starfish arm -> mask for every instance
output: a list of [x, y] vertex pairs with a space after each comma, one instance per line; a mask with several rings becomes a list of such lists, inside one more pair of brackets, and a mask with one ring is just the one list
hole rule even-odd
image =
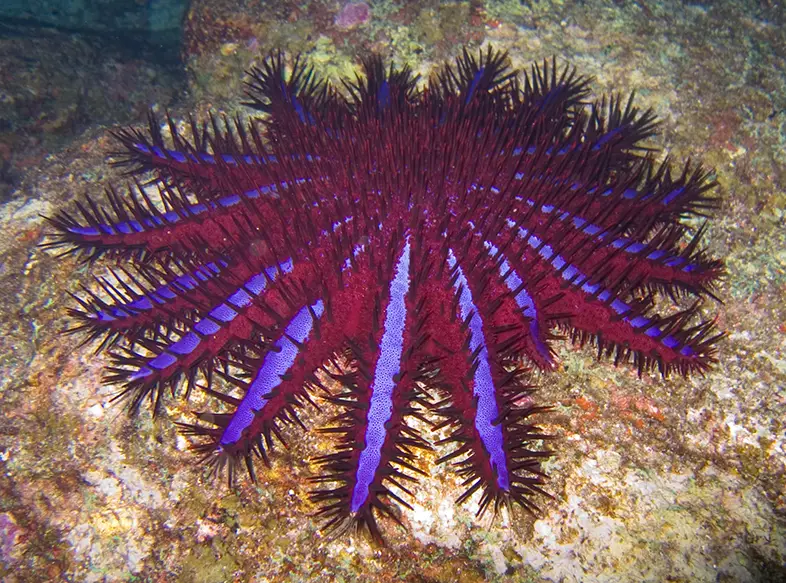
[[[531, 510], [536, 506], [525, 497], [540, 490], [543, 479], [538, 455], [526, 448], [534, 440], [547, 438], [532, 425], [524, 426], [523, 421], [538, 411], [527, 398], [531, 389], [522, 382], [523, 371], [504, 355], [506, 336], [489, 325], [499, 309], [486, 300], [498, 294], [481, 283], [479, 263], [476, 257], [451, 247], [445, 260], [449, 266], [445, 281], [437, 278], [430, 285], [431, 300], [428, 305], [432, 307], [429, 326], [439, 333], [440, 361], [435, 383], [446, 397], [434, 408], [446, 420], [435, 428], [450, 428], [451, 432], [443, 442], [456, 444], [456, 449], [438, 460], [442, 463], [453, 459], [467, 489], [457, 502], [464, 502], [477, 491], [481, 492], [479, 514], [492, 505], [496, 510], [504, 501], [516, 501]], [[508, 438], [514, 436], [522, 441], [514, 442]], [[450, 305], [448, 311], [436, 307]]]
[[719, 205], [717, 199], [710, 194], [715, 185], [708, 172], [700, 166], [687, 163], [676, 177], [672, 175], [671, 166], [668, 160], [657, 166], [650, 159], [642, 159], [639, 165], [621, 177], [599, 183], [578, 186], [585, 196], [575, 198], [572, 206], [564, 203], [564, 198], [553, 203], [562, 211], [570, 212], [605, 230], [621, 226], [628, 232], [639, 238], [647, 238], [665, 226], [674, 225], [687, 216], [705, 216]]
[[101, 348], [111, 346], [121, 337], [132, 338], [142, 330], [148, 335], [167, 337], [169, 331], [181, 328], [185, 325], [189, 314], [206, 309], [219, 292], [216, 280], [227, 266], [226, 261], [220, 260], [192, 267], [174, 264], [147, 265], [135, 274], [121, 267], [120, 273], [113, 270], [114, 282], [104, 278], [96, 278], [101, 288], [107, 293], [104, 298], [84, 287], [83, 297], [75, 296], [82, 309], [71, 309], [71, 315], [79, 322], [71, 331], [87, 331], [89, 341], [103, 337]]
[[521, 212], [511, 213], [505, 223], [503, 230], [515, 229], [518, 224], [531, 225], [529, 230], [537, 239], [557, 242], [554, 246], [562, 257], [586, 273], [593, 273], [613, 288], [623, 285], [661, 290], [667, 293], [682, 291], [700, 295], [709, 292], [723, 271], [720, 262], [707, 259], [705, 253], [698, 248], [703, 229], [698, 232], [688, 244], [679, 248], [686, 229], [679, 225], [669, 225], [649, 234], [644, 240], [620, 233], [620, 228], [605, 229], [601, 227], [601, 217], [592, 217], [586, 214], [572, 214], [551, 205], [543, 205]]
[[702, 237], [703, 227], [682, 249], [680, 245], [685, 230], [681, 227], [667, 227], [654, 234], [650, 240], [641, 241], [628, 237], [594, 237], [581, 234], [572, 237], [570, 247], [563, 256], [584, 273], [602, 274], [601, 280], [612, 290], [643, 289], [674, 295], [679, 293], [695, 295], [711, 295], [715, 283], [724, 271], [721, 262], [707, 258], [706, 253], [697, 247]]
[[474, 250], [474, 261], [483, 267], [482, 280], [486, 282], [481, 303], [488, 307], [487, 321], [489, 329], [493, 331], [498, 352], [511, 356], [526, 356], [527, 360], [541, 369], [548, 370], [555, 366], [554, 354], [550, 344], [553, 337], [549, 330], [561, 316], [551, 307], [561, 297], [561, 292], [553, 296], [543, 293], [541, 281], [528, 271], [517, 257], [508, 255], [491, 241], [503, 244], [501, 237], [491, 237], [479, 236], [483, 248]]
[[367, 313], [347, 338], [354, 372], [343, 377], [346, 391], [332, 400], [345, 410], [336, 420], [338, 425], [325, 430], [337, 436], [338, 452], [317, 459], [324, 473], [314, 481], [318, 483], [335, 482], [338, 486], [318, 489], [312, 493], [312, 500], [321, 504], [320, 513], [326, 520], [326, 529], [340, 531], [350, 528], [368, 531], [377, 542], [382, 539], [376, 518], [381, 513], [399, 521], [390, 503], [412, 508], [398, 493], [411, 494], [401, 481], [412, 481], [411, 473], [424, 473], [414, 466], [414, 449], [429, 447], [407, 420], [411, 417], [419, 417], [417, 403], [422, 401], [420, 385], [427, 373], [423, 366], [423, 312], [413, 309], [419, 299], [418, 272], [412, 257], [412, 244], [399, 234], [391, 238], [393, 252], [383, 263], [382, 291], [368, 295]]
[[[297, 424], [305, 429], [296, 412], [306, 403], [313, 404], [308, 390], [314, 386], [323, 386], [313, 372], [332, 354], [332, 347], [321, 334], [326, 305], [320, 298], [312, 303], [302, 306], [286, 324], [265, 353], [259, 358], [252, 357], [246, 352], [237, 353], [223, 363], [223, 376], [230, 384], [240, 389], [242, 398], [210, 389], [210, 394], [231, 407], [231, 413], [218, 413], [204, 412], [196, 415], [201, 423], [179, 425], [185, 434], [204, 438], [193, 448], [203, 454], [202, 461], [211, 466], [214, 474], [226, 470], [229, 483], [234, 484], [238, 467], [244, 464], [252, 479], [256, 479], [252, 456], [257, 455], [269, 464], [267, 452], [273, 447], [273, 436], [286, 445], [280, 426]], [[231, 371], [254, 371], [250, 381], [239, 380]]]
[[183, 373], [188, 373], [189, 386], [193, 384], [196, 369], [208, 370], [216, 358], [238, 343], [250, 341], [264, 329], [274, 329], [281, 320], [286, 321], [287, 310], [291, 308], [293, 291], [300, 288], [291, 281], [301, 274], [291, 274], [293, 267], [291, 261], [285, 261], [276, 266], [268, 267], [253, 275], [230, 293], [224, 293], [219, 300], [213, 299], [210, 309], [194, 318], [193, 325], [186, 331], [164, 338], [147, 337], [140, 334], [134, 339], [144, 351], [130, 347], [114, 352], [115, 365], [109, 369], [108, 380], [123, 384], [122, 397], [130, 399], [132, 412], [137, 410], [148, 396], [154, 404], [154, 412], [158, 411], [163, 395], [162, 388], [167, 385], [175, 387]]

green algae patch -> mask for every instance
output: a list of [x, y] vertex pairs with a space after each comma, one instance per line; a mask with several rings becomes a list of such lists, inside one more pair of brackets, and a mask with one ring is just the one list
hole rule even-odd
[[181, 573], [177, 580], [181, 583], [223, 583], [234, 579], [234, 575], [240, 566], [222, 544], [217, 543], [213, 545], [201, 545], [191, 547], [188, 554], [184, 559]]

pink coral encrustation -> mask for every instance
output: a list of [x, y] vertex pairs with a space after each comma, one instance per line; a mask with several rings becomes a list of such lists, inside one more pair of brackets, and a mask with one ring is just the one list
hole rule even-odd
[[369, 5], [365, 2], [349, 2], [343, 6], [335, 18], [335, 25], [342, 29], [350, 29], [358, 25], [366, 23], [370, 18], [371, 14]]

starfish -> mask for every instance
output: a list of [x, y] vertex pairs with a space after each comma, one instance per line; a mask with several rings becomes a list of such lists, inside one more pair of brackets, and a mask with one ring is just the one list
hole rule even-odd
[[79, 330], [112, 354], [106, 381], [118, 384], [133, 413], [148, 401], [156, 413], [181, 385], [207, 393], [218, 405], [181, 428], [195, 439], [203, 460], [233, 482], [240, 466], [255, 479], [254, 456], [267, 460], [275, 438], [283, 442], [282, 426], [302, 424], [297, 411], [319, 394], [341, 411], [324, 431], [335, 439], [333, 452], [316, 460], [323, 471], [312, 494], [330, 531], [357, 528], [381, 540], [380, 514], [400, 521], [397, 505], [407, 507], [413, 475], [424, 473], [416, 451], [432, 447], [418, 428], [429, 422], [454, 448], [439, 461], [453, 460], [466, 488], [458, 503], [479, 492], [479, 512], [513, 502], [533, 512], [545, 481], [541, 461], [552, 454], [538, 445], [549, 438], [533, 421], [549, 408], [534, 403], [528, 370], [555, 368], [554, 341], [566, 335], [640, 371], [701, 373], [714, 361], [714, 322], [700, 319], [698, 307], [722, 272], [722, 264], [699, 248], [703, 226], [691, 237], [683, 218], [705, 216], [717, 203], [707, 171], [688, 162], [676, 173], [668, 160], [659, 164], [643, 142], [655, 133], [655, 116], [618, 97], [590, 101], [588, 79], [549, 60], [525, 73], [510, 69], [507, 54], [490, 49], [473, 54], [466, 51], [422, 85], [409, 68], [386, 67], [378, 57], [366, 58], [360, 74], [337, 90], [297, 59], [289, 66], [281, 53], [272, 54], [249, 73], [247, 104], [262, 114], [244, 119], [213, 115], [182, 130], [169, 115], [163, 125], [151, 113], [148, 133], [128, 128], [115, 133], [123, 148], [117, 159], [133, 177], [125, 193], [108, 187], [103, 206], [90, 198], [51, 219], [56, 231], [49, 245], [64, 246], [91, 261], [109, 255], [113, 277], [97, 278], [103, 293], [85, 289], [71, 313]]

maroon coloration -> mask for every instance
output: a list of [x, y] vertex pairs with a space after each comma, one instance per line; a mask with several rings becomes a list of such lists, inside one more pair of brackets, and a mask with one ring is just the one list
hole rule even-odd
[[[134, 412], [148, 399], [157, 411], [168, 389], [174, 394], [182, 378], [215, 398], [221, 405], [181, 428], [200, 439], [196, 448], [217, 471], [226, 467], [231, 483], [240, 464], [254, 477], [253, 455], [267, 460], [274, 436], [283, 442], [282, 425], [301, 424], [297, 412], [317, 391], [343, 410], [325, 431], [337, 435], [336, 452], [316, 460], [325, 469], [314, 494], [330, 529], [364, 528], [379, 540], [378, 513], [400, 520], [391, 501], [405, 506], [411, 473], [422, 473], [415, 450], [430, 447], [411, 422], [437, 412], [457, 449], [441, 460], [454, 459], [467, 489], [459, 502], [480, 491], [480, 511], [512, 502], [534, 511], [533, 494], [544, 494], [540, 461], [551, 454], [532, 445], [548, 438], [531, 420], [546, 409], [533, 405], [526, 367], [553, 368], [553, 330], [567, 331], [577, 343], [595, 342], [599, 352], [646, 370], [701, 372], [714, 360], [713, 322], [696, 322], [700, 299], [708, 295], [723, 266], [697, 248], [702, 229], [687, 243], [682, 217], [702, 215], [716, 205], [706, 172], [689, 164], [675, 176], [667, 163], [657, 165], [641, 142], [655, 131], [654, 117], [616, 99], [588, 103], [587, 80], [547, 62], [523, 76], [507, 68], [507, 55], [490, 50], [443, 68], [421, 92], [409, 70], [386, 69], [377, 57], [364, 62], [364, 77], [345, 83], [346, 97], [295, 61], [288, 74], [281, 55], [272, 55], [250, 73], [248, 104], [266, 114], [246, 122], [213, 116], [202, 126], [192, 120], [188, 137], [168, 118], [168, 140], [152, 115], [148, 134], [132, 129], [117, 132], [124, 149], [118, 161], [153, 182], [133, 183], [125, 196], [109, 188], [103, 207], [89, 199], [78, 205], [80, 219], [63, 212], [51, 220], [58, 230], [49, 245], [65, 245], [92, 260], [107, 254], [118, 263], [114, 282], [99, 279], [102, 295], [86, 290], [72, 314], [89, 339], [100, 339], [115, 360], [107, 380], [121, 384]], [[349, 508], [371, 420], [386, 419], [368, 497], [355, 513]], [[406, 247], [408, 258], [400, 340], [386, 337], [394, 271]], [[400, 362], [386, 361], [383, 353], [385, 344], [400, 348]], [[692, 298], [693, 306], [679, 311], [673, 303]], [[308, 330], [291, 328], [310, 313]], [[655, 306], [665, 304], [668, 317], [655, 314]], [[335, 382], [344, 387], [337, 395], [327, 389]]]

